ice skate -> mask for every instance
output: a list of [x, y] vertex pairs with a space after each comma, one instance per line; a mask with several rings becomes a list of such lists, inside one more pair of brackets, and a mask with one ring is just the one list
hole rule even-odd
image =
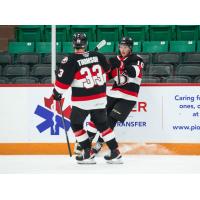
[[117, 149], [113, 149], [115, 150], [111, 150], [109, 154], [104, 156], [104, 160], [105, 159], [107, 163], [112, 164], [123, 164], [122, 157], [120, 151]]
[[74, 153], [75, 155], [79, 155], [82, 154], [83, 149], [82, 148], [78, 142], [75, 142], [74, 149]]
[[95, 158], [95, 152], [94, 154], [93, 150], [89, 149], [87, 149], [83, 151], [82, 154], [76, 156], [77, 163], [80, 164], [96, 164], [96, 162], [94, 158]]
[[103, 143], [101, 142], [96, 142], [96, 144], [92, 149], [95, 154], [98, 154], [100, 151], [103, 145]]

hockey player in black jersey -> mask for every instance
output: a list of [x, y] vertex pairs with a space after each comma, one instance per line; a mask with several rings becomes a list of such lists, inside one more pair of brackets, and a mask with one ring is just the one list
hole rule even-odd
[[[123, 37], [120, 42], [119, 47], [120, 55], [110, 58], [109, 61], [111, 66], [111, 70], [108, 75], [110, 79], [114, 79], [114, 84], [107, 97], [107, 107], [108, 123], [112, 130], [113, 130], [116, 125], [117, 121], [124, 122], [137, 102], [140, 86], [142, 78], [142, 69], [144, 65], [142, 58], [132, 53], [133, 42], [132, 38], [128, 37]], [[88, 126], [88, 134], [90, 137], [92, 140], [97, 132], [95, 124], [91, 121]], [[95, 147], [93, 149], [95, 153], [99, 152], [103, 144], [104, 140], [99, 136], [98, 140]]]
[[55, 100], [61, 100], [63, 92], [71, 86], [72, 90], [71, 101], [72, 99], [72, 109], [70, 118], [71, 122], [71, 127], [75, 135], [76, 139], [84, 151], [81, 155], [77, 155], [76, 159], [78, 163], [87, 163], [91, 164], [96, 163], [94, 159], [95, 155], [91, 148], [91, 142], [87, 133], [83, 128], [84, 121], [89, 114], [91, 119], [94, 123], [97, 129], [100, 133], [105, 142], [110, 150], [115, 152], [115, 157], [111, 158], [117, 160], [121, 163], [121, 155], [118, 149], [118, 144], [115, 138], [114, 132], [109, 126], [107, 122], [106, 103], [107, 105], [106, 90], [106, 73], [110, 72], [110, 67], [108, 64], [104, 55], [94, 51], [84, 51], [87, 47], [87, 36], [83, 33], [75, 33], [73, 36], [73, 45], [75, 52], [62, 60], [61, 64], [56, 74], [56, 79], [55, 86], [53, 90], [53, 95]]

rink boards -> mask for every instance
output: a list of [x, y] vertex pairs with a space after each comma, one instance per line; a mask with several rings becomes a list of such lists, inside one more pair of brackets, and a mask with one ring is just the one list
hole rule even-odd
[[[200, 92], [199, 88], [200, 84], [167, 84], [163, 85], [155, 84], [143, 84], [141, 88], [137, 105], [130, 114], [126, 121], [122, 124], [118, 123], [115, 131], [117, 139], [120, 143], [122, 150], [125, 154], [163, 154], [200, 155]], [[1, 107], [0, 124], [0, 154], [67, 154], [66, 140], [61, 118], [59, 106], [51, 97], [52, 89], [52, 85], [0, 85], [0, 103]], [[71, 107], [70, 95], [72, 91], [68, 90], [65, 95], [63, 101], [63, 107], [65, 118], [65, 122], [72, 147], [73, 148], [74, 137], [70, 127], [70, 123], [69, 119]], [[88, 118], [85, 123], [86, 128], [89, 118]]]

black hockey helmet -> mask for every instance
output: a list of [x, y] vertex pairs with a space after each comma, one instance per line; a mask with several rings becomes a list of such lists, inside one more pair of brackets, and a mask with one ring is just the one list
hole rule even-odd
[[78, 32], [74, 34], [73, 37], [72, 41], [73, 43], [73, 47], [76, 49], [86, 49], [88, 43], [86, 34], [82, 32]]
[[119, 45], [127, 45], [132, 51], [133, 43], [133, 39], [130, 37], [122, 37], [121, 41], [120, 41]]

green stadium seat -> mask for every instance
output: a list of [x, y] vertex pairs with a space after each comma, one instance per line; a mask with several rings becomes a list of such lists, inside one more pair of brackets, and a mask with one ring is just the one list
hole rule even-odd
[[122, 26], [120, 25], [98, 25], [97, 28], [97, 41], [100, 41], [104, 39], [107, 41], [112, 42], [116, 42], [120, 40], [123, 34], [122, 33]]
[[197, 47], [196, 52], [200, 52], [200, 41], [197, 41]]
[[194, 41], [170, 41], [170, 50], [168, 51], [173, 52], [195, 52], [196, 50], [196, 42]]
[[[51, 42], [36, 42], [36, 53], [51, 53]], [[56, 42], [56, 52], [60, 53], [61, 51], [61, 42]]]
[[[113, 42], [107, 42], [106, 45], [101, 48], [98, 52], [103, 53], [114, 53], [114, 51], [115, 43]], [[99, 42], [89, 42], [89, 50], [92, 51], [93, 51]]]
[[72, 25], [71, 28], [71, 37], [69, 41], [73, 40], [72, 39], [73, 34], [77, 32], [83, 32], [87, 35], [88, 41], [96, 41], [96, 25]]
[[32, 42], [9, 42], [8, 47], [8, 51], [10, 54], [14, 54], [27, 53], [33, 53], [34, 51], [34, 43]]
[[124, 35], [124, 36], [128, 36], [133, 38], [134, 41], [142, 41], [149, 40], [149, 38], [148, 25], [124, 25], [123, 29]]
[[150, 25], [149, 28], [149, 33], [150, 41], [167, 41], [174, 40], [175, 38], [175, 26], [169, 25]]
[[137, 53], [141, 52], [142, 44], [141, 42], [133, 42], [133, 47], [132, 52]]
[[16, 35], [17, 41], [22, 42], [38, 42], [43, 41], [43, 36], [44, 26], [42, 25], [21, 25], [16, 28]]
[[156, 64], [179, 64], [181, 61], [181, 53], [156, 53], [155, 55], [154, 53], [153, 59], [153, 63]]
[[0, 77], [2, 73], [2, 66], [0, 64]]
[[[59, 42], [64, 42], [69, 41], [71, 40], [70, 33], [70, 25], [56, 25], [56, 41]], [[46, 27], [45, 25], [44, 32], [44, 40], [47, 42], [51, 42], [51, 25], [47, 25]]]
[[185, 76], [169, 76], [171, 77], [167, 77], [163, 79], [163, 82], [166, 83], [191, 83], [192, 81], [191, 77]]
[[144, 53], [153, 53], [164, 52], [168, 52], [168, 41], [144, 41], [142, 44], [142, 48]]
[[75, 52], [74, 51], [73, 45], [72, 42], [63, 42], [63, 46], [62, 44], [63, 48], [62, 52], [68, 54]]
[[198, 36], [199, 27], [196, 25], [177, 25], [176, 28], [177, 40], [198, 40], [199, 34]]

